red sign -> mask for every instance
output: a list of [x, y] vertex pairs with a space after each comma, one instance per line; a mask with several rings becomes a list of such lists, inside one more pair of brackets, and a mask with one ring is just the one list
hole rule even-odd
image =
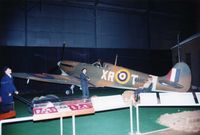
[[67, 101], [51, 103], [36, 104], [34, 108], [33, 107], [34, 119], [37, 120], [48, 119], [62, 117], [66, 117], [74, 115], [81, 115], [94, 113], [94, 109], [91, 101], [89, 100], [73, 100], [71, 101]]

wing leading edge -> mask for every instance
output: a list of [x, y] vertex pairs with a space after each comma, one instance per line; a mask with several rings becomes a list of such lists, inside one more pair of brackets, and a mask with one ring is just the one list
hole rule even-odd
[[51, 74], [43, 73], [39, 74], [29, 73], [12, 73], [12, 76], [18, 78], [26, 79], [28, 80], [32, 80], [44, 82], [54, 83], [63, 84], [70, 84], [78, 86], [80, 86], [80, 79], [78, 78], [76, 78], [72, 76], [55, 75]]
[[[44, 73], [38, 74], [40, 73], [12, 73], [12, 76], [18, 78], [27, 79], [28, 81], [31, 80], [39, 81], [44, 82], [54, 83], [61, 84], [66, 84], [75, 85], [80, 87], [80, 79], [76, 77], [72, 76], [58, 75]], [[95, 85], [94, 85], [90, 83], [89, 82], [89, 87], [95, 87]]]

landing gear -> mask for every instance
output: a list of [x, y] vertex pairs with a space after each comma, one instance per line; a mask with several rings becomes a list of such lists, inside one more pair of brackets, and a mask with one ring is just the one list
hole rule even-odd
[[66, 90], [65, 93], [67, 95], [71, 94], [70, 93], [70, 90]]
[[70, 89], [71, 89], [72, 94], [74, 94], [74, 87], [76, 86], [72, 85], [71, 85]]
[[70, 91], [71, 89], [71, 93], [74, 94], [74, 87], [76, 86], [72, 85], [71, 85], [70, 89], [70, 90], [69, 90], [66, 90], [65, 93], [67, 95], [71, 94], [70, 93]]

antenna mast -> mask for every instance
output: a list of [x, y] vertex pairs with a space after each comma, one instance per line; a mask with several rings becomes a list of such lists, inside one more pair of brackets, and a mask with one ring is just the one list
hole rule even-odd
[[115, 67], [117, 65], [118, 55], [117, 53], [115, 59], [115, 65], [114, 63]]
[[178, 62], [182, 61], [181, 60], [180, 51], [180, 43], [179, 45], [180, 41], [180, 33], [178, 33], [177, 38], [177, 42], [178, 48], [177, 46], [178, 52]]

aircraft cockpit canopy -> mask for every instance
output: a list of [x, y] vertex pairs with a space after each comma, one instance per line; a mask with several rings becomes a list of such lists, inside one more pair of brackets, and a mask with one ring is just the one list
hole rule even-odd
[[109, 63], [104, 62], [103, 65], [104, 68], [111, 68], [113, 65]]
[[102, 68], [102, 65], [100, 60], [97, 61], [92, 64], [92, 65], [99, 68]]

